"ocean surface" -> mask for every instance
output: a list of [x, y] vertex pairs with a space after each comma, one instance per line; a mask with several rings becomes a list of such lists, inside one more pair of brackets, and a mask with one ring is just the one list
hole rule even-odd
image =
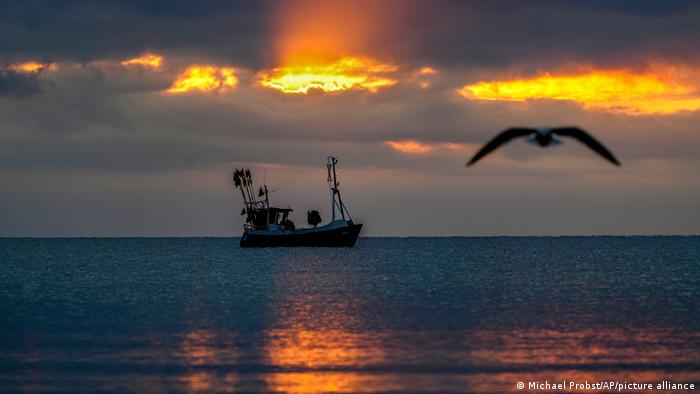
[[168, 392], [409, 393], [518, 392], [517, 383], [540, 382], [653, 382], [694, 383], [697, 392], [700, 379], [700, 237], [493, 237], [485, 238], [361, 238], [353, 249], [239, 249], [238, 238], [0, 239], [0, 392], [111, 392], [162, 393]]

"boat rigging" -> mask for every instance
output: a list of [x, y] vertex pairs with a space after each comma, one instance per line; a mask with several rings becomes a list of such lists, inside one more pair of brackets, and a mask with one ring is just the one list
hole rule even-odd
[[290, 218], [291, 208], [278, 208], [270, 205], [269, 194], [286, 186], [310, 173], [321, 165], [317, 165], [299, 176], [293, 177], [270, 189], [264, 184], [256, 191], [249, 169], [234, 170], [233, 181], [235, 187], [241, 190], [244, 206], [241, 215], [245, 215], [244, 231], [240, 243], [241, 247], [300, 246], [354, 246], [363, 225], [354, 223], [342, 199], [337, 178], [336, 165], [338, 161], [336, 157], [328, 156], [326, 163], [329, 187], [331, 194], [331, 221], [323, 226], [318, 226], [322, 220], [318, 211], [307, 211], [307, 221], [311, 227], [297, 228]]

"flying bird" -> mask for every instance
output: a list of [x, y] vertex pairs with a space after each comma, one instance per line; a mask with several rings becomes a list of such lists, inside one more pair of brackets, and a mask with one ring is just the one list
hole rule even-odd
[[620, 164], [613, 154], [592, 136], [582, 129], [575, 127], [560, 127], [556, 128], [542, 127], [536, 128], [511, 128], [502, 132], [483, 147], [466, 165], [471, 166], [479, 160], [502, 145], [515, 138], [534, 135], [528, 142], [545, 147], [563, 143], [553, 136], [562, 136], [575, 138], [606, 159], [619, 167]]

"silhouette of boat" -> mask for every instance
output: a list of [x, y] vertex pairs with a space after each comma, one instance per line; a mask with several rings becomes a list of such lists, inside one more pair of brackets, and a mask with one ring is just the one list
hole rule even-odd
[[339, 191], [336, 170], [337, 158], [329, 156], [326, 165], [328, 172], [328, 181], [331, 194], [332, 217], [329, 223], [319, 226], [322, 220], [317, 210], [307, 212], [307, 221], [311, 227], [299, 228], [289, 219], [289, 215], [293, 210], [289, 208], [270, 207], [269, 192], [266, 184], [260, 187], [256, 195], [249, 169], [235, 170], [233, 177], [234, 187], [241, 189], [244, 205], [241, 215], [245, 215], [244, 232], [241, 237], [240, 247], [291, 247], [296, 246], [319, 247], [353, 247], [357, 241], [362, 225], [353, 222], [348, 211], [343, 202]]

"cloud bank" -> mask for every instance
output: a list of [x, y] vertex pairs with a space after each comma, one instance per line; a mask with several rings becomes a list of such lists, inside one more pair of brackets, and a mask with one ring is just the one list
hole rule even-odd
[[[345, 1], [314, 2], [11, 2], [0, 5], [0, 179], [5, 187], [0, 202], [0, 235], [238, 235], [241, 227], [240, 204], [228, 180], [233, 167], [250, 166], [258, 180], [274, 184], [303, 171], [332, 153], [340, 157], [341, 185], [352, 215], [366, 223], [367, 235], [433, 235], [679, 233], [700, 233], [700, 218], [694, 208], [700, 193], [699, 178], [700, 114], [695, 107], [652, 113], [618, 111], [563, 97], [527, 97], [521, 100], [465, 98], [459, 89], [493, 81], [535, 80], [543, 75], [574, 75], [581, 70], [623, 70], [637, 76], [658, 72], [660, 66], [692, 96], [700, 86], [696, 45], [700, 38], [700, 8], [692, 2], [488, 2], [353, 2], [352, 13]], [[505, 127], [578, 124], [606, 143], [623, 163], [621, 170], [608, 165], [574, 140], [547, 151], [516, 141], [467, 171], [463, 165], [481, 144]], [[348, 56], [374, 60], [351, 74], [394, 81], [371, 89], [351, 86], [325, 91], [316, 87], [288, 93], [261, 83], [261, 76], [286, 67], [307, 73], [301, 83], [323, 84], [318, 70]], [[295, 206], [298, 222], [309, 208], [328, 216], [325, 174], [314, 173], [272, 196], [274, 203]], [[27, 62], [53, 66], [25, 72], [12, 67]], [[622, 101], [647, 100], [640, 94]], [[187, 90], [195, 83], [208, 88]]]

